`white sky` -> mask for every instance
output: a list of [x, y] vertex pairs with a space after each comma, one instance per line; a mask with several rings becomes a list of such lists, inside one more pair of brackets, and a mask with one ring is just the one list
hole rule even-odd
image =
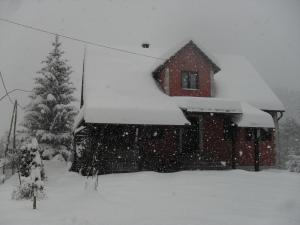
[[[150, 1], [142, 0], [0, 0], [0, 17], [9, 19], [55, 32], [109, 45], [126, 48], [138, 48], [143, 41], [151, 41], [151, 46], [163, 48], [163, 41], [175, 37], [179, 40], [195, 39], [212, 52], [240, 54], [246, 56], [271, 87], [280, 87], [299, 90], [300, 58], [300, 0], [294, 0], [154, 0]], [[33, 89], [33, 78], [41, 67], [40, 63], [51, 49], [52, 36], [0, 22], [0, 69], [4, 77], [9, 90], [16, 88]], [[83, 45], [70, 40], [62, 39], [65, 56], [69, 60], [74, 72], [72, 76], [75, 85], [80, 88]], [[7, 99], [0, 102], [0, 135], [8, 129], [12, 108]], [[11, 95], [23, 105], [28, 103], [27, 94], [21, 93]], [[0, 86], [0, 96], [4, 95], [4, 88]], [[79, 99], [79, 89], [75, 96]]]

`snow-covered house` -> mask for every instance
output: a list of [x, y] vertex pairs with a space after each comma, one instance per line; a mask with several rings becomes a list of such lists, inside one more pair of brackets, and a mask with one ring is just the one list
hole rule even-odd
[[89, 173], [93, 167], [101, 173], [121, 172], [143, 170], [171, 171], [184, 169], [229, 168], [244, 167], [273, 166], [275, 162], [276, 134], [278, 127], [278, 121], [284, 110], [283, 105], [253, 67], [244, 57], [229, 55], [217, 55], [212, 57], [198, 47], [194, 42], [190, 41], [181, 48], [173, 49], [169, 52], [165, 49], [157, 49], [145, 45], [134, 54], [102, 48], [96, 49], [88, 48], [83, 75], [81, 109], [75, 123], [74, 130], [76, 154], [73, 169], [81, 169], [85, 173]]

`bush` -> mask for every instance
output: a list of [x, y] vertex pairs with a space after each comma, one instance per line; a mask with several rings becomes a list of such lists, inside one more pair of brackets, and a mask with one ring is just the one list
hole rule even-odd
[[[12, 199], [16, 200], [31, 199], [33, 198], [33, 182], [29, 179], [26, 178], [22, 178], [23, 181], [22, 181], [21, 185], [18, 186], [13, 190], [12, 195]], [[42, 181], [40, 182], [36, 182], [37, 188], [37, 197], [38, 199], [42, 199], [46, 197], [46, 195], [44, 189], [44, 185]]]
[[296, 172], [300, 173], [300, 156], [292, 155], [293, 156], [289, 156], [289, 161], [288, 159], [287, 166], [288, 170], [292, 172]]

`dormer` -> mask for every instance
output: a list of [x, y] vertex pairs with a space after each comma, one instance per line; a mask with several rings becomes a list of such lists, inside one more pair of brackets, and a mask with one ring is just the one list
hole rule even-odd
[[184, 96], [207, 97], [212, 97], [212, 87], [213, 75], [221, 69], [193, 42], [191, 41], [183, 47], [172, 56], [163, 64], [156, 69], [153, 73], [154, 78], [158, 81], [163, 91], [170, 96]]

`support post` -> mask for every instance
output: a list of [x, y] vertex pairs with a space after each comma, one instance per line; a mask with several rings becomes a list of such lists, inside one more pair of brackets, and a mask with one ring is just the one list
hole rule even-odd
[[139, 129], [137, 126], [135, 129], [134, 149], [134, 155], [135, 165], [135, 169], [139, 169], [140, 171], [141, 167], [141, 161], [142, 159], [140, 158], [139, 147], [138, 143], [139, 135]]
[[232, 169], [236, 169], [236, 144], [237, 132], [237, 128], [236, 126], [232, 126], [231, 137], [232, 141], [231, 139], [232, 147], [231, 161], [231, 165]]
[[260, 170], [259, 153], [259, 146], [260, 132], [259, 128], [255, 128], [254, 131], [254, 136], [253, 134], [254, 138], [254, 168], [256, 172]]
[[179, 153], [182, 153], [182, 149], [183, 145], [182, 147], [183, 133], [183, 129], [181, 126], [179, 129]]
[[279, 120], [282, 118], [283, 114], [281, 111], [279, 117], [277, 112], [272, 115], [274, 121], [275, 127], [275, 149], [276, 159], [275, 157], [276, 162], [275, 162], [278, 167], [281, 168], [282, 164], [281, 159], [281, 149], [279, 137], [280, 136], [279, 131]]

